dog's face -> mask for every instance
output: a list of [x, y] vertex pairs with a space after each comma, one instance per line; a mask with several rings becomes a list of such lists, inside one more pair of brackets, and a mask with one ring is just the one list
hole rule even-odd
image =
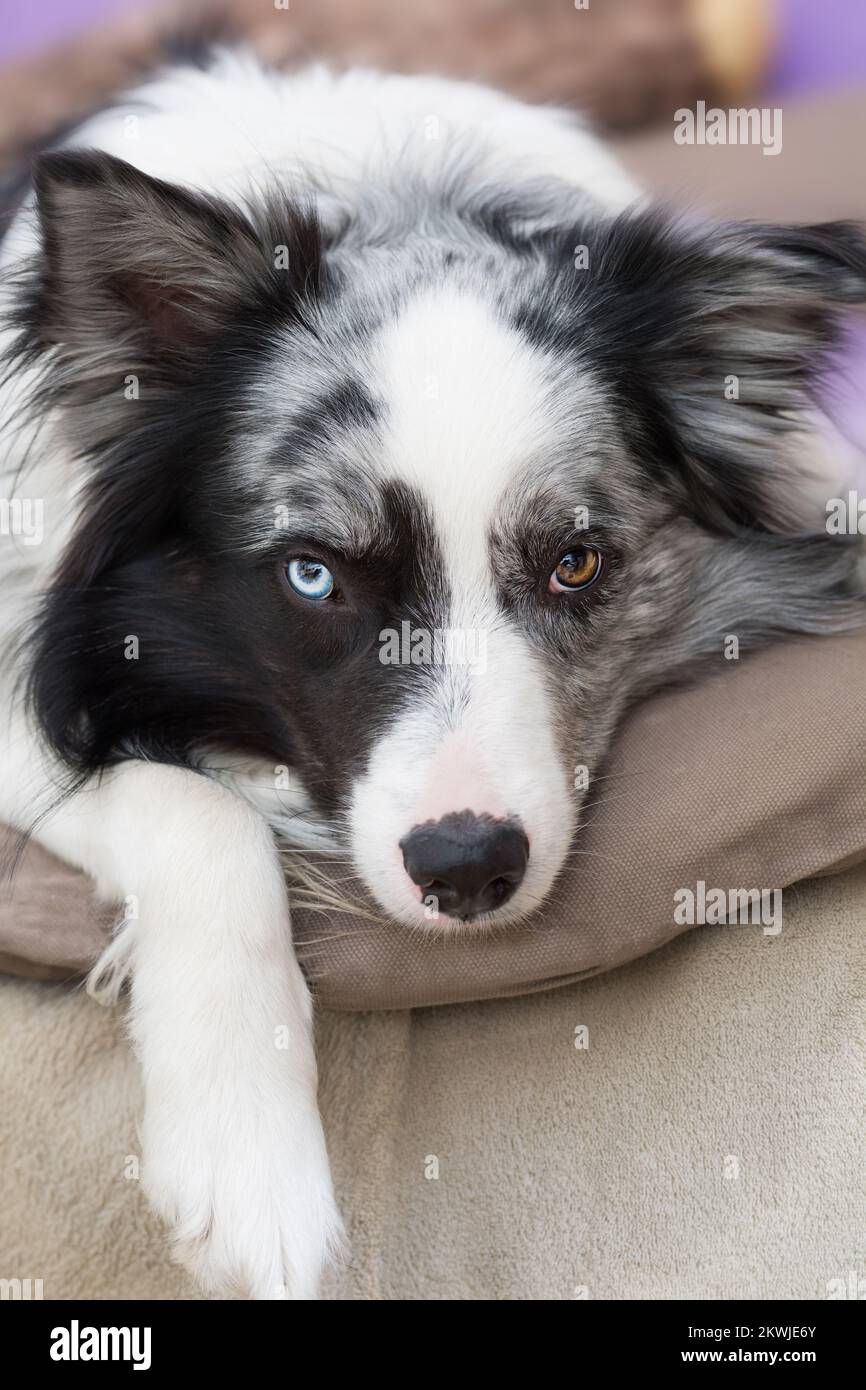
[[22, 310], [27, 351], [53, 350], [40, 398], [59, 407], [92, 472], [77, 531], [45, 610], [32, 687], [42, 724], [68, 761], [86, 770], [134, 753], [194, 762], [204, 749], [241, 749], [289, 771], [316, 812], [334, 827], [361, 877], [387, 913], [411, 925], [517, 920], [542, 901], [562, 867], [619, 715], [634, 698], [723, 654], [730, 634], [746, 646], [782, 630], [839, 630], [859, 616], [853, 551], [817, 531], [822, 511], [787, 458], [787, 416], [805, 407], [840, 305], [866, 297], [866, 252], [851, 228], [679, 228], [650, 213], [524, 232], [526, 210], [496, 217], [468, 200], [424, 208], [411, 235], [357, 218], [322, 234], [312, 219], [274, 203], [253, 218], [149, 180], [114, 159], [82, 154], [47, 157], [37, 180], [46, 256]]

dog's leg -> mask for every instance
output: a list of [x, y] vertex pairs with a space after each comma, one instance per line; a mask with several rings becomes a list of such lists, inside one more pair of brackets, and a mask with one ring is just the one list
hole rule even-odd
[[[189, 770], [129, 761], [75, 794], [39, 826], [36, 837], [55, 853], [89, 871], [104, 896], [132, 899], [138, 914], [133, 929], [131, 1031], [143, 1070], [145, 1094], [142, 1177], [152, 1203], [172, 1226], [178, 1254], [206, 1289], [263, 1297], [314, 1297], [324, 1259], [340, 1233], [318, 1110], [309, 994], [292, 950], [286, 892], [273, 836], [258, 813], [229, 790]], [[0, 816], [25, 825], [41, 757], [20, 724], [0, 754], [5, 780]]]

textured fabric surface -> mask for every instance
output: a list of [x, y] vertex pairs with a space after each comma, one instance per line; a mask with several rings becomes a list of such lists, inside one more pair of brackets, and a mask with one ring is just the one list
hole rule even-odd
[[[413, 1012], [322, 1013], [319, 1019], [320, 1094], [338, 1196], [352, 1241], [352, 1262], [328, 1281], [329, 1297], [344, 1299], [571, 1299], [582, 1289], [589, 1298], [826, 1298], [830, 1281], [866, 1274], [862, 1218], [866, 1193], [862, 1089], [866, 1055], [866, 865], [845, 875], [797, 887], [786, 894], [784, 928], [776, 938], [746, 926], [705, 927], [641, 962], [550, 994]], [[122, 1035], [122, 1018], [66, 986], [0, 979], [0, 1270], [4, 1277], [42, 1278], [46, 1298], [188, 1298], [195, 1290], [173, 1264], [135, 1178], [141, 1096], [137, 1069]]]
[[[425, 936], [397, 925], [345, 914], [298, 911], [293, 916], [298, 953], [321, 1004], [344, 1009], [402, 1008], [526, 993], [610, 968], [654, 949], [687, 928], [674, 922], [675, 893], [705, 883], [708, 888], [775, 890], [866, 856], [866, 722], [862, 714], [866, 684], [865, 634], [829, 640], [809, 639], [774, 647], [739, 663], [720, 660], [720, 671], [694, 687], [664, 693], [636, 709], [621, 732], [607, 766], [590, 793], [589, 821], [549, 904], [525, 926], [492, 935]], [[28, 959], [63, 974], [85, 968], [102, 942], [110, 916], [93, 908], [86, 881], [38, 850], [26, 857], [0, 904], [0, 952], [22, 971]]]

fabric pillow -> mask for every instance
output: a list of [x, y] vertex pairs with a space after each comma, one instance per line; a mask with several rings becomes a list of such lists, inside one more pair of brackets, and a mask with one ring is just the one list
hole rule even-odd
[[[344, 1009], [392, 1009], [521, 994], [561, 985], [632, 960], [691, 928], [686, 918], [691, 893], [700, 916], [702, 882], [709, 921], [716, 890], [774, 892], [808, 876], [832, 872], [866, 858], [866, 632], [842, 638], [797, 640], [732, 663], [699, 685], [658, 695], [635, 710], [621, 730], [605, 769], [590, 794], [590, 819], [549, 903], [526, 925], [487, 937], [473, 934], [425, 937], [394, 924], [351, 915], [298, 910], [293, 917], [298, 953], [321, 1005]], [[80, 973], [93, 961], [116, 914], [95, 906], [85, 878], [32, 845], [0, 903], [0, 968], [55, 979]], [[784, 899], [766, 897], [763, 920], [756, 920], [757, 905], [729, 930], [759, 935], [769, 943], [784, 930]]]

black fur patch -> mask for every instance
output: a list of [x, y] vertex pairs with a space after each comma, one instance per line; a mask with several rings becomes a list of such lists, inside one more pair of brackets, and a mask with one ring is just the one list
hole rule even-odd
[[[64, 761], [82, 775], [129, 755], [194, 765], [205, 748], [244, 750], [299, 769], [321, 805], [332, 808], [415, 671], [388, 669], [378, 661], [378, 632], [409, 610], [433, 625], [443, 600], [442, 569], [422, 504], [396, 488], [380, 498], [385, 523], [375, 555], [326, 557], [339, 573], [342, 606], [305, 604], [283, 582], [284, 564], [307, 539], [276, 531], [269, 553], [246, 554], [235, 543], [250, 490], [232, 446], [233, 412], [251, 380], [263, 377], [275, 333], [312, 322], [330, 294], [315, 217], [274, 199], [250, 219], [220, 203], [148, 178], [118, 161], [97, 154], [57, 154], [43, 160], [37, 180], [46, 251], [20, 310], [23, 358], [48, 354], [47, 399], [62, 404], [90, 468], [80, 526], [43, 608], [33, 651], [30, 694], [39, 722]], [[347, 380], [315, 406], [306, 421], [307, 435], [375, 419], [376, 409], [359, 382]], [[139, 381], [140, 400], [127, 400], [122, 388], [131, 373]], [[288, 270], [275, 268], [274, 248], [288, 249]], [[291, 449], [280, 465], [291, 474]]]
[[[631, 451], [660, 483], [712, 528], [773, 527], [780, 519], [779, 441], [794, 412], [812, 404], [827, 350], [837, 338], [839, 312], [846, 306], [866, 301], [866, 241], [861, 228], [845, 223], [797, 227], [727, 224], [711, 229], [692, 227], [656, 210], [573, 226], [566, 235], [545, 233], [535, 241], [542, 268], [513, 312], [513, 320], [532, 342], [588, 366], [610, 388]], [[587, 247], [588, 266], [575, 269], [574, 248]], [[736, 377], [740, 394], [736, 402], [725, 397], [726, 382]]]

